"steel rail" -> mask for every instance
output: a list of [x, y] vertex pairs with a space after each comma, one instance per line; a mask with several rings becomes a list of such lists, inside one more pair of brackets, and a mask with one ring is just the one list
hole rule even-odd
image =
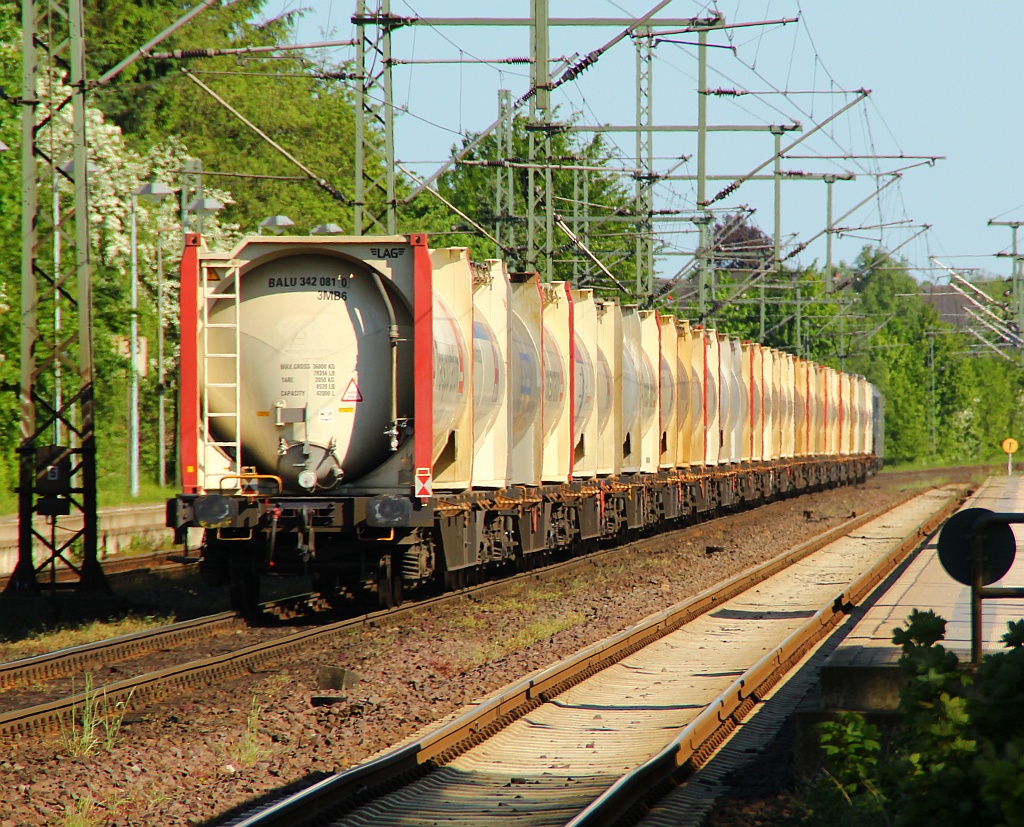
[[[0, 664], [0, 689], [35, 680], [50, 680], [86, 668], [93, 663], [110, 661], [155, 650], [159, 645], [197, 639], [204, 633], [208, 634], [223, 625], [235, 625], [241, 617], [235, 612], [226, 612], [158, 629], [140, 632]], [[357, 626], [379, 622], [385, 618], [401, 616], [419, 609], [431, 608], [462, 597], [482, 597], [532, 579], [597, 564], [606, 558], [627, 554], [664, 539], [664, 534], [574, 558], [545, 565], [498, 580], [490, 581], [398, 607], [358, 615], [321, 628], [320, 632], [328, 636], [341, 633]], [[48, 703], [0, 714], [0, 734], [29, 731], [59, 725], [60, 716], [83, 704], [86, 697], [82, 694]], [[143, 675], [131, 681], [125, 681], [102, 688], [109, 699], [127, 701], [134, 691], [142, 686]], [[308, 631], [275, 641], [282, 646], [291, 641], [308, 642]], [[736, 515], [728, 515], [701, 522], [703, 528]], [[278, 603], [266, 603], [264, 609], [272, 610]], [[246, 659], [248, 649], [234, 653]], [[245, 660], [245, 666], [239, 666], [237, 671], [244, 671], [251, 661]], [[196, 677], [203, 675], [203, 671], [193, 671]], [[200, 661], [186, 666], [199, 666]]]
[[[130, 678], [94, 689], [105, 694], [108, 703], [123, 702], [130, 708], [156, 700], [172, 690], [181, 691], [243, 674], [265, 662], [321, 640], [344, 634], [355, 628], [432, 609], [464, 597], [482, 597], [499, 593], [526, 581], [597, 565], [606, 560], [629, 554], [652, 545], [662, 545], [674, 532], [668, 532], [567, 560], [556, 562], [498, 580], [490, 581], [397, 607], [354, 616], [337, 622], [245, 648]], [[75, 714], [87, 701], [86, 693], [82, 692], [46, 703], [0, 714], [0, 736], [58, 730], [66, 716]], [[888, 509], [882, 508], [844, 523], [820, 537], [829, 537], [839, 530], [849, 531]], [[748, 512], [739, 512], [701, 521], [700, 526], [704, 528]], [[914, 496], [908, 492], [894, 507]], [[97, 657], [94, 653], [82, 655], [83, 660]], [[101, 647], [104, 641], [82, 647]], [[770, 561], [754, 571], [759, 571], [774, 562]], [[714, 606], [719, 598], [697, 614]], [[676, 531], [688, 531], [689, 525]], [[732, 583], [735, 577], [720, 586]], [[234, 622], [224, 618], [221, 623]], [[204, 618], [190, 623], [201, 623]]]
[[905, 539], [838, 594], [777, 646], [742, 674], [712, 703], [679, 733], [661, 752], [623, 776], [590, 805], [568, 823], [566, 827], [606, 827], [615, 823], [633, 809], [663, 795], [669, 788], [668, 780], [678, 775], [686, 777], [709, 760], [728, 736], [766, 694], [819, 642], [828, 635], [849, 611], [864, 600], [889, 574], [961, 505], [962, 497], [949, 500], [945, 506], [925, 520]]
[[[100, 561], [105, 577], [109, 578], [146, 572], [161, 568], [173, 570], [181, 568], [181, 564], [169, 559], [172, 555], [180, 554], [178, 549], [172, 549], [131, 556], [116, 555]], [[71, 569], [63, 568], [56, 571], [56, 584], [59, 589], [65, 587], [61, 584], [77, 584], [77, 576]], [[51, 581], [40, 579], [39, 589], [42, 594], [51, 589]], [[6, 585], [13, 573], [0, 574], [0, 590]], [[160, 528], [167, 529], [161, 523]], [[151, 530], [147, 528], [139, 530]]]
[[[423, 735], [419, 740], [324, 780], [233, 823], [236, 827], [291, 827], [330, 808], [362, 804], [374, 798], [375, 789], [390, 790], [448, 762], [558, 694], [605, 669], [836, 540], [908, 501], [914, 494], [909, 494], [898, 502], [847, 521], [743, 573], [738, 574], [606, 640], [590, 646], [567, 659], [514, 684], [451, 721]], [[777, 653], [770, 654], [747, 673], [755, 678], [766, 672], [769, 676], [758, 683], [739, 680], [730, 688], [739, 701], [721, 698], [684, 731], [688, 745], [687, 759], [711, 741], [725, 721], [731, 721], [741, 702], [753, 707], [753, 691], [772, 679]], [[833, 611], [858, 600], [886, 576], [881, 569], [906, 555], [892, 552], [883, 559], [887, 561], [851, 583], [830, 605]], [[797, 632], [779, 647], [788, 660], [805, 644]], [[925, 522], [938, 524], [959, 500], [952, 498], [948, 507]], [[923, 523], [911, 537], [914, 548], [928, 526]], [[610, 799], [621, 808], [621, 792]], [[806, 626], [822, 625], [816, 615]], [[673, 758], [683, 753], [677, 748], [668, 754]], [[606, 824], [598, 818], [588, 824]], [[625, 788], [635, 789], [631, 781]]]
[[146, 653], [166, 645], [176, 645], [208, 636], [222, 627], [238, 625], [242, 621], [237, 612], [229, 611], [133, 633], [6, 662], [0, 663], [0, 690], [25, 683], [51, 680], [96, 666]]
[[[393, 608], [362, 614], [319, 628], [199, 661], [139, 676], [99, 688], [111, 702], [153, 700], [159, 697], [161, 681], [179, 688], [200, 685], [213, 675], [220, 679], [244, 672], [281, 650], [290, 651], [289, 644], [305, 645], [321, 638], [345, 633], [353, 628], [439, 606], [463, 597], [484, 597], [528, 580], [598, 564], [605, 559], [634, 552], [665, 538], [660, 535], [543, 566], [498, 580], [487, 582]], [[234, 611], [176, 624], [173, 631], [166, 627], [0, 664], [0, 688], [23, 683], [31, 679], [49, 680], [101, 660], [107, 662], [120, 657], [118, 653], [141, 654], [147, 644], [151, 652], [161, 643], [175, 643], [179, 625], [183, 627], [179, 640], [198, 638], [203, 630], [238, 623], [241, 617]], [[86, 702], [85, 692], [58, 700], [0, 714], [0, 735], [59, 728], [62, 716], [72, 714]], [[730, 514], [700, 523], [704, 527], [729, 519]], [[272, 609], [276, 604], [268, 602], [263, 608]], [[62, 661], [69, 667], [62, 670]], [[184, 674], [175, 675], [179, 668]]]

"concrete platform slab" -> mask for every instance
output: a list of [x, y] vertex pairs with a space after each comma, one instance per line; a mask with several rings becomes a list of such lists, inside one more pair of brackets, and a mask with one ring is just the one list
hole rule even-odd
[[[896, 708], [903, 680], [896, 666], [901, 652], [892, 642], [892, 630], [903, 625], [913, 609], [932, 610], [947, 620], [945, 646], [956, 653], [962, 661], [969, 659], [971, 638], [970, 609], [970, 589], [948, 577], [938, 558], [935, 534], [908, 565], [897, 581], [867, 610], [861, 620], [823, 665], [820, 672], [820, 702], [822, 710], [890, 711]], [[990, 477], [964, 507], [986, 508], [996, 512], [1024, 512], [1024, 477]], [[986, 600], [983, 607], [984, 651], [1002, 650], [1001, 638], [1009, 621], [1024, 618], [1024, 600]], [[1018, 555], [1005, 577], [996, 586], [1024, 587], [1024, 556]], [[1020, 549], [1024, 543], [1024, 526], [1012, 526]]]

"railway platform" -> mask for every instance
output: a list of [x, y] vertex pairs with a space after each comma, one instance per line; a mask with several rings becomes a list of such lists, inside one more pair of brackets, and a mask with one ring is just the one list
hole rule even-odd
[[[101, 560], [118, 554], [123, 548], [127, 548], [137, 538], [158, 545], [164, 544], [173, 537], [172, 531], [166, 527], [166, 503], [158, 503], [104, 508], [98, 509], [99, 556]], [[19, 521], [16, 515], [0, 516], [0, 576], [7, 575], [13, 572], [18, 561]], [[61, 536], [68, 532], [80, 530], [81, 518], [71, 517], [61, 522]], [[44, 526], [37, 523], [37, 531], [49, 530]], [[42, 550], [42, 544], [36, 543], [37, 550]]]
[[[952, 579], [944, 570], [937, 554], [938, 532], [909, 563], [883, 595], [864, 611], [863, 616], [820, 669], [820, 711], [851, 710], [885, 713], [897, 708], [902, 681], [897, 664], [901, 651], [892, 642], [892, 630], [903, 625], [913, 609], [933, 610], [947, 621], [944, 646], [957, 654], [962, 663], [970, 660], [971, 640], [971, 611], [970, 588]], [[962, 508], [983, 508], [996, 512], [1024, 512], [1024, 477], [990, 477]], [[983, 607], [984, 653], [1003, 649], [1000, 639], [1006, 630], [1008, 621], [1024, 618], [1024, 599], [984, 600]], [[1024, 587], [1024, 526], [1012, 526], [1019, 551], [1010, 570], [996, 585]]]

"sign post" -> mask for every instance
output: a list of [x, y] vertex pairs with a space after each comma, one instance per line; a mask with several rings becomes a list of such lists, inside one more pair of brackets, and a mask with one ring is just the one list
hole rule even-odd
[[1011, 525], [1024, 523], [1024, 513], [994, 513], [984, 508], [969, 508], [956, 513], [948, 520], [940, 533], [937, 550], [940, 562], [947, 573], [955, 580], [971, 588], [971, 662], [976, 667], [980, 666], [983, 652], [982, 599], [1024, 599], [1024, 587], [994, 587], [989, 584], [999, 581], [1011, 568], [1016, 554], [1016, 540]]
[[1008, 476], [1012, 476], [1012, 456], [1018, 449], [1018, 442], [1014, 438], [1010, 437], [1001, 442], [1002, 450], [1008, 455], [1007, 466]]

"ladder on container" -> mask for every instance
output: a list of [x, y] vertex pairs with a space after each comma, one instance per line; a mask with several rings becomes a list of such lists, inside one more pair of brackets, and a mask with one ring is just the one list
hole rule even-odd
[[[204, 383], [202, 397], [203, 457], [203, 488], [210, 491], [209, 476], [211, 464], [218, 452], [227, 455], [231, 461], [228, 474], [222, 475], [220, 479], [241, 473], [241, 436], [240, 291], [240, 260], [231, 260], [223, 262], [208, 262], [204, 265], [202, 314]], [[231, 389], [232, 408], [210, 411], [210, 393], [211, 388]], [[234, 438], [230, 440], [216, 440], [210, 426], [215, 419], [227, 427], [220, 429], [222, 433], [230, 432], [233, 423]], [[213, 337], [223, 350], [211, 350], [211, 330], [225, 330], [227, 335]], [[231, 366], [227, 372], [221, 370], [225, 362]], [[231, 381], [212, 381], [213, 376]], [[210, 321], [220, 313], [220, 319], [216, 322]], [[219, 312], [227, 306], [228, 313]]]

